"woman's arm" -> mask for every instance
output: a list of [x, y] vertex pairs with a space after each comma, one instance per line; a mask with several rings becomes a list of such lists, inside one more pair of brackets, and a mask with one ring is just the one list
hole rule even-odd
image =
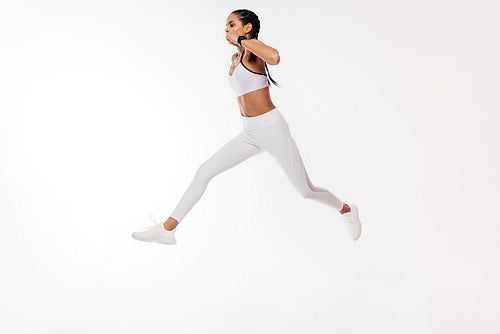
[[280, 58], [279, 53], [276, 49], [266, 45], [258, 39], [254, 39], [241, 40], [241, 45], [245, 48], [249, 50], [270, 65], [275, 65], [279, 64]]

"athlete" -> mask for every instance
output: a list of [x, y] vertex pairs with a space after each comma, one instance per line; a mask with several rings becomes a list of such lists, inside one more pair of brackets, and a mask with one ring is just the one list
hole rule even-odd
[[228, 80], [236, 95], [243, 125], [242, 131], [223, 146], [199, 166], [193, 179], [173, 211], [165, 221], [157, 219], [153, 214], [149, 215], [155, 225], [133, 233], [132, 237], [140, 241], [155, 242], [168, 245], [176, 244], [175, 233], [180, 222], [201, 198], [209, 183], [215, 176], [257, 154], [266, 151], [277, 161], [295, 188], [303, 198], [313, 199], [331, 207], [341, 214], [352, 240], [358, 240], [362, 231], [357, 205], [345, 203], [328, 190], [314, 185], [308, 175], [296, 144], [290, 133], [287, 121], [271, 100], [269, 79], [279, 87], [276, 81], [271, 78], [266, 64], [279, 65], [280, 57], [278, 50], [258, 40], [260, 21], [254, 12], [244, 9], [232, 11], [226, 21], [226, 41], [237, 48], [237, 53], [233, 54], [228, 76]]

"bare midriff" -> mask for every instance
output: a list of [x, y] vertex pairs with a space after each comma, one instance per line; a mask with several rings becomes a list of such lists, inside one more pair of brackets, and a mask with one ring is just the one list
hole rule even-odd
[[263, 114], [276, 108], [272, 102], [270, 96], [269, 87], [264, 87], [264, 88], [253, 91], [243, 95], [237, 97], [238, 103], [240, 110], [241, 115], [245, 117], [254, 117]]

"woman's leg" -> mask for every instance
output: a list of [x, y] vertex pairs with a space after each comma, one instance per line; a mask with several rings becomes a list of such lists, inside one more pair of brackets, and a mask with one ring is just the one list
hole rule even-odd
[[[170, 216], [178, 222], [180, 222], [199, 200], [205, 191], [210, 181], [217, 175], [226, 170], [235, 166], [258, 153], [263, 151], [252, 142], [244, 130], [227, 143], [216, 152], [207, 160], [200, 165], [191, 183], [188, 187]], [[170, 230], [176, 227], [176, 223], [171, 228], [165, 227]], [[167, 225], [169, 225], [167, 220]]]
[[315, 200], [325, 204], [339, 211], [343, 210], [344, 203], [336, 196], [326, 189], [313, 185], [308, 175], [301, 156], [296, 144], [290, 133], [286, 119], [265, 130], [266, 134], [262, 138], [263, 141], [262, 146], [279, 164], [283, 169], [289, 179], [302, 197]]

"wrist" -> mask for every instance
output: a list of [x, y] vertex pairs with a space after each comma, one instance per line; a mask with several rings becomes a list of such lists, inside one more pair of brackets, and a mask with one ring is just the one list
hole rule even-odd
[[240, 46], [242, 46], [242, 42], [245, 40], [248, 40], [247, 37], [243, 36], [239, 36], [237, 40], [237, 44]]

